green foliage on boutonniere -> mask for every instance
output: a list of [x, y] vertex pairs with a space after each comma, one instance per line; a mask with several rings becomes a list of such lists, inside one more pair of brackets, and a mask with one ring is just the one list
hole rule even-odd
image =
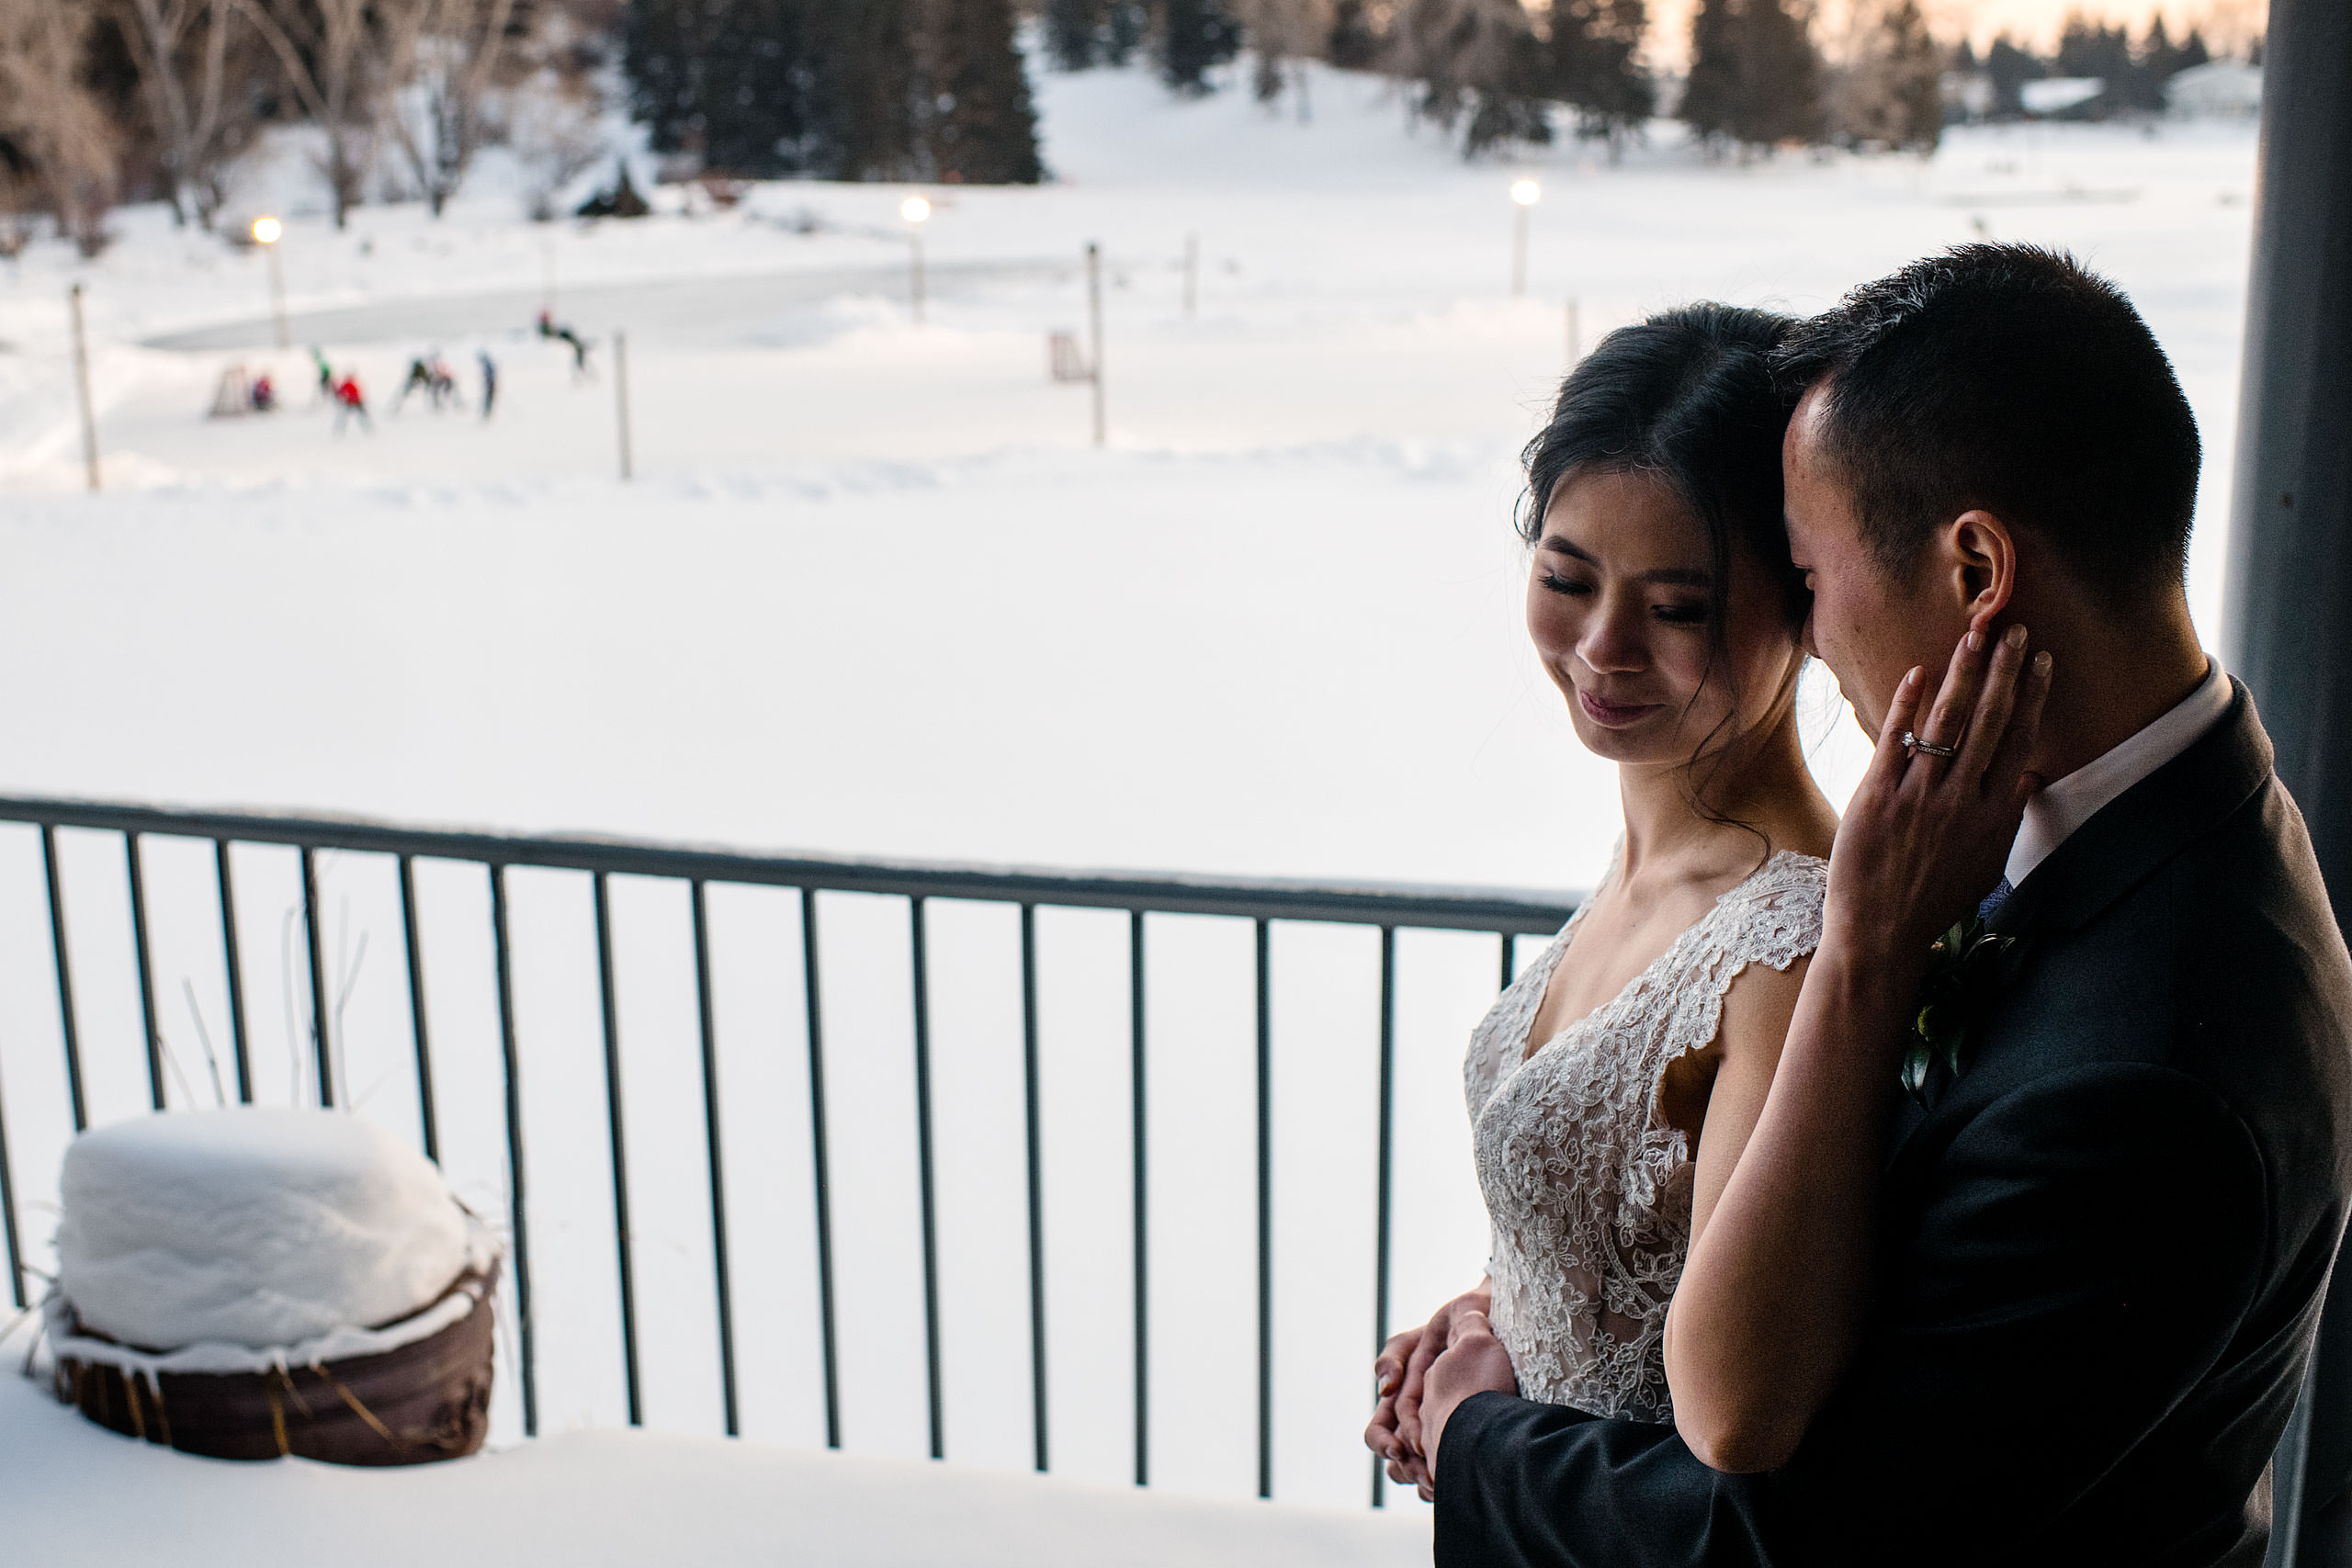
[[1983, 920], [1973, 914], [1953, 924], [1931, 948], [1928, 971], [1920, 989], [1918, 1008], [1902, 1063], [1901, 1080], [1905, 1090], [1925, 1106], [1924, 1085], [1932, 1062], [1940, 1058], [1955, 1077], [1962, 1070], [1973, 1026], [1989, 1000], [1995, 979], [1994, 965], [2017, 939], [1991, 934]]

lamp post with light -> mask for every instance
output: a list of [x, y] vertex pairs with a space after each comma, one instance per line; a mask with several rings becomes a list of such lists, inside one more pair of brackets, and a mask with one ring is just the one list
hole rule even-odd
[[931, 204], [923, 197], [912, 196], [902, 201], [899, 214], [908, 224], [910, 240], [910, 292], [913, 321], [921, 325], [925, 320], [925, 280], [922, 239], [923, 226], [932, 211]]
[[1514, 207], [1514, 231], [1511, 292], [1514, 297], [1523, 297], [1526, 290], [1526, 267], [1530, 211], [1541, 197], [1541, 185], [1533, 178], [1522, 178], [1513, 182], [1510, 192]]
[[285, 304], [282, 266], [277, 247], [283, 232], [282, 223], [272, 216], [262, 216], [254, 220], [251, 231], [254, 241], [264, 249], [268, 258], [276, 346], [282, 351], [289, 346], [290, 337]]

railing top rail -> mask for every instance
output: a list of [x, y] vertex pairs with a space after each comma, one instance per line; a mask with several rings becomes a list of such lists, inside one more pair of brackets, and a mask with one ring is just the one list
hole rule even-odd
[[1022, 867], [759, 853], [587, 835], [534, 836], [421, 829], [355, 818], [238, 813], [60, 798], [0, 796], [0, 821], [535, 867], [888, 895], [1548, 935], [1567, 919], [1582, 895], [1460, 886], [1208, 877], [1179, 873], [1080, 874]]

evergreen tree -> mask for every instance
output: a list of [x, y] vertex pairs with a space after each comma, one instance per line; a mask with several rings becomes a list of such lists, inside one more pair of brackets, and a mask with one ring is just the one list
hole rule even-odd
[[1815, 141], [1822, 132], [1820, 62], [1809, 34], [1810, 12], [1804, 0], [1703, 0], [1693, 17], [1691, 62], [1680, 117], [1711, 144], [1732, 141], [1746, 148], [1769, 148], [1785, 141]]
[[1211, 90], [1206, 74], [1212, 68], [1233, 59], [1239, 51], [1242, 29], [1219, 0], [1160, 0], [1156, 55], [1161, 77], [1169, 87], [1186, 96], [1203, 96]]
[[2023, 114], [2021, 92], [2024, 83], [2043, 78], [2047, 73], [2045, 64], [2029, 51], [2015, 43], [2006, 32], [1996, 37], [1985, 54], [1984, 70], [1993, 92], [1992, 118], [2016, 118]]
[[1125, 67], [1143, 45], [1149, 30], [1149, 17], [1143, 0], [1111, 0], [1103, 47], [1103, 62], [1115, 67]]
[[650, 127], [656, 151], [694, 154], [707, 167], [752, 176], [830, 172], [821, 111], [811, 92], [817, 48], [808, 0], [637, 0], [628, 9], [623, 51], [633, 117]]
[[1546, 90], [1549, 63], [1544, 43], [1530, 28], [1498, 28], [1491, 40], [1491, 62], [1476, 85], [1476, 107], [1465, 128], [1463, 151], [1465, 160], [1495, 147], [1510, 144], [1544, 145], [1552, 141]]
[[2104, 79], [2111, 85], [2120, 85], [2130, 73], [2132, 60], [2128, 35], [2121, 26], [2109, 27], [2095, 23], [2077, 13], [2067, 18], [2059, 40], [2056, 74], [2061, 77]]
[[2212, 57], [2209, 48], [2199, 30], [2193, 28], [2187, 36], [2177, 54], [2177, 70], [2185, 70], [2209, 63]]
[[1067, 72], [1082, 71], [1102, 62], [1109, 20], [1107, 0], [1046, 0], [1044, 8], [1044, 29], [1047, 51], [1057, 67]]
[[1744, 47], [1743, 98], [1732, 130], [1736, 139], [1749, 146], [1770, 147], [1784, 141], [1815, 141], [1823, 130], [1819, 56], [1810, 37], [1807, 0], [1747, 0], [1742, 15]]
[[1011, 0], [935, 0], [937, 11], [930, 52], [935, 64], [930, 84], [934, 115], [931, 128], [929, 160], [937, 177], [952, 183], [1037, 184], [1044, 176], [1035, 135], [1035, 115], [1023, 59], [1016, 45]]
[[1381, 40], [1373, 25], [1366, 0], [1337, 0], [1325, 53], [1330, 64], [1345, 69], [1369, 70], [1378, 60]]
[[1034, 183], [1041, 178], [1029, 85], [1013, 38], [1011, 0], [633, 0], [628, 9], [625, 57], [632, 112], [651, 128], [655, 150], [697, 155], [707, 168], [747, 175], [889, 180], [931, 177], [984, 183]]
[[915, 0], [805, 0], [820, 18], [808, 78], [818, 141], [806, 163], [807, 172], [834, 179], [889, 181], [922, 176], [921, 126], [927, 104], [913, 50]]
[[2133, 59], [2132, 107], [2148, 114], [2160, 114], [2166, 108], [2165, 85], [2173, 75], [2191, 63], [2186, 46], [2176, 46], [2171, 40], [2162, 14], [2155, 15]]
[[2120, 26], [2097, 25], [2078, 14], [2069, 17], [2061, 35], [2056, 58], [2056, 74], [2063, 78], [2098, 79], [2105, 84], [2104, 91], [2078, 107], [2059, 112], [2066, 118], [2100, 118], [2138, 107], [2137, 73], [2127, 31]]
[[1577, 109], [1579, 136], [1608, 138], [1613, 157], [1626, 136], [1638, 132], [1656, 109], [1656, 85], [1638, 56], [1648, 26], [1645, 0], [1555, 0], [1551, 15], [1549, 77], [1554, 96]]
[[1741, 70], [1735, 0], [1701, 0], [1692, 17], [1690, 63], [1679, 109], [1679, 118], [1704, 141], [1714, 146], [1730, 138], [1741, 89]]

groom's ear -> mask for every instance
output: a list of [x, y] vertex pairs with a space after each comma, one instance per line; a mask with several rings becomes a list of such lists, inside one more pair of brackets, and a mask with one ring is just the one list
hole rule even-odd
[[1957, 604], [1966, 615], [1971, 628], [1988, 633], [2011, 602], [2018, 584], [2018, 555], [2015, 537], [2007, 525], [1988, 511], [1971, 509], [1947, 525], [1943, 541], [1946, 574]]

